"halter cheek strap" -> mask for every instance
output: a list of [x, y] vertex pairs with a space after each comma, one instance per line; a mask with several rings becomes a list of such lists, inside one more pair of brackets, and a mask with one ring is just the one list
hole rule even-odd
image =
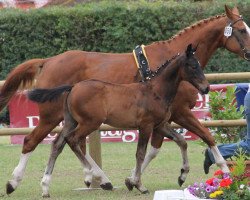
[[238, 33], [233, 30], [233, 25], [240, 21], [243, 21], [243, 17], [241, 15], [240, 18], [232, 23], [229, 23], [225, 28], [224, 32], [224, 36], [227, 37], [227, 38], [224, 44], [224, 47], [226, 47], [227, 42], [230, 37], [233, 36], [235, 37], [237, 41], [240, 46], [241, 49], [244, 53], [244, 59], [249, 60], [250, 60], [246, 55], [249, 53], [246, 49], [244, 45], [244, 43], [242, 39], [240, 37]]

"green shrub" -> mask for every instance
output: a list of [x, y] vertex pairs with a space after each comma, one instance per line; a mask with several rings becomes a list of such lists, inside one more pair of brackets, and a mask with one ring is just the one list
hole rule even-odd
[[[36, 10], [24, 11], [13, 9], [5, 9], [0, 11], [0, 56], [1, 60], [0, 67], [1, 74], [0, 79], [4, 79], [12, 68], [26, 60], [37, 57], [39, 58], [48, 57], [58, 54], [71, 49], [77, 49], [89, 51], [118, 52], [131, 52], [136, 45], [141, 44], [148, 44], [154, 41], [166, 40], [182, 29], [197, 21], [213, 15], [224, 13], [224, 4], [229, 1], [204, 1], [197, 3], [192, 3], [185, 1], [180, 3], [173, 1], [160, 1], [150, 2], [141, 0], [139, 1], [113, 1], [115, 0], [89, 3], [73, 7], [54, 7]], [[248, 71], [248, 63], [229, 52], [222, 50], [216, 53], [207, 66], [219, 66], [221, 72], [240, 71]], [[247, 23], [250, 24], [249, 3], [239, 1], [238, 5]], [[206, 71], [212, 71], [208, 67]], [[234, 6], [230, 2], [229, 5]]]
[[[226, 93], [221, 90], [222, 91], [217, 91], [209, 92], [210, 100], [209, 104], [210, 106], [210, 112], [213, 120], [226, 120], [243, 119], [243, 114], [244, 108], [245, 107], [241, 106], [238, 111], [237, 107], [237, 103], [235, 95], [235, 89], [237, 88], [230, 86], [232, 87], [227, 87]], [[242, 127], [238, 126], [240, 127], [218, 127], [215, 129], [210, 129], [215, 133], [214, 137], [217, 143], [227, 143], [238, 142], [240, 139], [240, 134], [245, 128], [246, 127]]]

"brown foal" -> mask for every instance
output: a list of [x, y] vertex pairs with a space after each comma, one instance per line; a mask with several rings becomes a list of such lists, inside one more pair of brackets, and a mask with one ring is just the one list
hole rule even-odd
[[[36, 78], [36, 87], [41, 88], [51, 88], [65, 84], [74, 84], [83, 80], [90, 79], [95, 79], [117, 83], [130, 83], [139, 81], [137, 66], [132, 53], [124, 53], [120, 54], [77, 51], [68, 51], [64, 53], [47, 59], [35, 59], [24, 62], [15, 68], [8, 76], [0, 94], [0, 109], [2, 109], [21, 85], [26, 86]], [[203, 20], [181, 31], [174, 37], [166, 41], [157, 42], [144, 46], [151, 69], [154, 70], [166, 60], [184, 50], [189, 43], [196, 45], [199, 43], [199, 48], [196, 53], [203, 69], [213, 53], [219, 48], [223, 47], [232, 52], [237, 54], [243, 58], [250, 60], [250, 29], [241, 17], [236, 7], [231, 10], [226, 6], [225, 8], [226, 14], [212, 17]], [[7, 194], [11, 193], [17, 188], [21, 181], [29, 158], [32, 152], [36, 147], [63, 118], [63, 98], [58, 98], [56, 101], [38, 104], [40, 121], [37, 127], [28, 135], [25, 138], [22, 153], [18, 165], [13, 172], [13, 176], [7, 187]], [[172, 115], [169, 122], [173, 121], [197, 135], [206, 142], [208, 146], [212, 148], [215, 155], [216, 163], [220, 165], [225, 173], [228, 169], [224, 161], [216, 148], [214, 140], [208, 129], [201, 125], [190, 110], [195, 104], [197, 96], [197, 89], [193, 87], [189, 82], [181, 82], [172, 106]], [[142, 170], [146, 167], [152, 158], [155, 157], [162, 144], [163, 136], [158, 134], [154, 134], [151, 141], [152, 147], [143, 165]], [[231, 36], [225, 36], [224, 30], [227, 25], [231, 25], [233, 30]], [[81, 146], [82, 152], [85, 152], [85, 140], [83, 139]], [[91, 169], [85, 167], [85, 171], [90, 174]], [[92, 179], [85, 177], [86, 182]]]
[[[168, 122], [170, 118], [170, 108], [177, 91], [180, 82], [184, 80], [187, 81], [203, 94], [209, 92], [209, 85], [198, 61], [194, 56], [194, 51], [190, 44], [185, 53], [177, 57], [167, 66], [161, 68], [156, 76], [150, 81], [140, 83], [126, 84], [116, 84], [95, 80], [91, 80], [83, 81], [72, 86], [67, 85], [51, 89], [37, 89], [30, 91], [28, 95], [30, 99], [36, 102], [43, 103], [47, 101], [52, 101], [65, 92], [69, 92], [65, 101], [64, 110], [64, 116], [65, 124], [61, 133], [56, 140], [47, 169], [49, 169], [45, 172], [46, 180], [50, 180], [55, 160], [66, 141], [81, 161], [85, 163], [81, 150], [79, 142], [92, 132], [98, 129], [102, 123], [108, 124], [115, 127], [126, 128], [139, 128], [139, 138], [136, 155], [136, 166], [135, 171], [132, 176], [127, 178], [125, 182], [130, 191], [135, 187], [142, 193], [146, 193], [149, 191], [141, 184], [141, 168], [146, 152], [147, 145], [151, 134], [169, 135], [171, 137], [173, 134]], [[49, 182], [44, 182], [44, 186], [49, 186]], [[49, 193], [43, 193], [43, 196], [49, 196]]]

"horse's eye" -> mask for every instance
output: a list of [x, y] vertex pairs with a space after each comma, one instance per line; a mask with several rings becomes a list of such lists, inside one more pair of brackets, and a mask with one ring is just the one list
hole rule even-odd
[[241, 29], [238, 31], [242, 34], [246, 34], [247, 33], [246, 29]]

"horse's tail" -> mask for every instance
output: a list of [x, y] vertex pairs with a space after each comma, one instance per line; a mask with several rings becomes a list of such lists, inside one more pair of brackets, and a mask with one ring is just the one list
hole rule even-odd
[[5, 107], [11, 98], [16, 92], [19, 89], [23, 89], [27, 88], [31, 86], [35, 80], [36, 74], [38, 74], [40, 70], [43, 66], [47, 59], [33, 59], [25, 62], [19, 65], [12, 70], [8, 75], [3, 86], [2, 86], [0, 94], [0, 111]]
[[62, 93], [66, 92], [70, 92], [73, 87], [74, 86], [68, 85], [63, 85], [65, 86], [60, 86], [55, 88], [49, 89], [35, 89], [28, 92], [28, 98], [33, 101], [39, 103], [44, 103], [44, 102], [56, 100]]

